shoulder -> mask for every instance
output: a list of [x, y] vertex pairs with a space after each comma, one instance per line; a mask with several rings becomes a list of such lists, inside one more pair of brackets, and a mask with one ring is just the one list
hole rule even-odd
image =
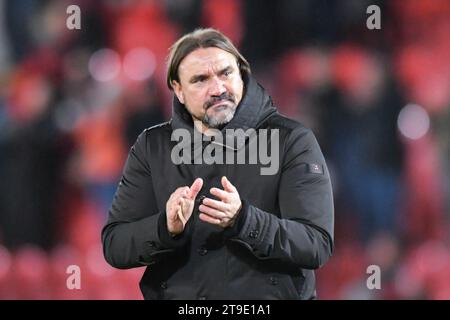
[[154, 139], [158, 137], [159, 136], [164, 136], [164, 133], [170, 132], [171, 130], [171, 120], [166, 122], [155, 125], [152, 126], [145, 129], [141, 133], [138, 137], [137, 141], [145, 141]]
[[146, 135], [150, 135], [155, 134], [168, 130], [170, 130], [171, 126], [171, 121], [167, 121], [150, 127], [145, 129], [144, 130], [142, 134]]
[[161, 123], [147, 128], [142, 131], [137, 138], [133, 146], [132, 145], [132, 149], [138, 148], [142, 150], [143, 152], [149, 150], [149, 146], [150, 142], [155, 140], [161, 137], [166, 137], [165, 132], [170, 132], [171, 128], [170, 121], [166, 121], [168, 122]]
[[270, 117], [267, 122], [268, 126], [273, 129], [279, 129], [286, 137], [293, 136], [297, 137], [307, 135], [312, 133], [311, 129], [307, 127], [298, 121], [283, 115], [277, 112], [277, 113]]

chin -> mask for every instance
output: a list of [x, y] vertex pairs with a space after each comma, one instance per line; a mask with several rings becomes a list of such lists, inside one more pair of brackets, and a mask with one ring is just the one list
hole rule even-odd
[[227, 109], [225, 114], [216, 115], [212, 117], [210, 117], [207, 121], [207, 123], [210, 127], [215, 128], [222, 126], [230, 122], [234, 116], [234, 112]]

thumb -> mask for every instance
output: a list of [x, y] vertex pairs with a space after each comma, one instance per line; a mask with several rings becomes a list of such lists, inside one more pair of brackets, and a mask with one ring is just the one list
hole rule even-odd
[[221, 180], [222, 186], [223, 186], [225, 191], [230, 192], [236, 192], [236, 189], [231, 183], [228, 179], [227, 177], [223, 176]]
[[201, 189], [203, 185], [203, 181], [201, 178], [197, 178], [193, 183], [190, 188], [188, 195], [189, 198], [191, 199], [195, 199], [197, 195]]

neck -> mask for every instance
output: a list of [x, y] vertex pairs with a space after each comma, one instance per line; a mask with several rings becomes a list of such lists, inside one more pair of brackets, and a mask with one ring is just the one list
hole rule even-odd
[[212, 128], [206, 124], [199, 120], [193, 117], [192, 118], [194, 123], [194, 127], [198, 130], [197, 131], [206, 136], [212, 136], [216, 135], [219, 130], [220, 132], [225, 125], [225, 124], [222, 125], [216, 128]]
[[193, 117], [192, 116], [193, 122], [195, 127], [200, 133], [205, 134], [209, 128], [208, 126], [201, 121]]

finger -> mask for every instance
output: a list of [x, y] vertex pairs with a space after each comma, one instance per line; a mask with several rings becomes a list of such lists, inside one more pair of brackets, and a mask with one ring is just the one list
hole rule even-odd
[[190, 187], [185, 186], [184, 187], [180, 187], [175, 190], [172, 194], [171, 197], [173, 197], [186, 196], [188, 194], [189, 188]]
[[188, 196], [191, 199], [195, 199], [197, 195], [201, 189], [203, 185], [203, 181], [201, 178], [197, 178], [193, 183], [189, 189]]
[[174, 205], [168, 210], [170, 210], [167, 214], [167, 215], [170, 220], [171, 221], [175, 221], [177, 220], [178, 210], [182, 209], [181, 208], [180, 205]]
[[222, 201], [229, 204], [230, 196], [229, 192], [216, 188], [211, 188], [210, 191], [210, 193], [218, 198]]
[[184, 226], [187, 222], [186, 219], [184, 217], [182, 212], [181, 207], [178, 207], [177, 212], [177, 214], [179, 218], [183, 224]]
[[227, 217], [225, 213], [222, 211], [217, 210], [213, 208], [206, 206], [202, 204], [202, 205], [199, 206], [199, 211], [202, 213], [204, 213], [214, 218], [221, 219], [225, 218]]
[[180, 187], [173, 192], [169, 198], [169, 202], [173, 203], [173, 205], [183, 204], [181, 203], [182, 199], [186, 198], [188, 195], [189, 187]]
[[[179, 199], [174, 199], [170, 207], [169, 208], [170, 212], [175, 212], [173, 213], [178, 214], [178, 211], [180, 208], [183, 213], [183, 208], [184, 202], [183, 198], [177, 198]], [[176, 218], [176, 215], [171, 215], [175, 218]]]
[[184, 208], [183, 207], [185, 203], [185, 199], [184, 201], [185, 198], [182, 198], [182, 197], [178, 199], [176, 203], [177, 203], [177, 204], [180, 208]]
[[170, 211], [173, 212], [177, 212], [178, 208], [181, 208], [183, 204], [183, 199], [181, 198], [177, 198], [179, 199], [174, 199], [169, 208]]
[[220, 219], [214, 218], [206, 214], [202, 213], [199, 214], [199, 219], [206, 222], [217, 225], [219, 225], [223, 222]]
[[221, 201], [214, 200], [209, 198], [204, 198], [202, 202], [203, 205], [216, 209], [223, 212], [227, 212], [229, 208], [229, 206], [228, 204]]
[[223, 176], [221, 180], [222, 186], [223, 186], [225, 191], [230, 192], [237, 192], [237, 190], [231, 183], [228, 179], [227, 177]]

